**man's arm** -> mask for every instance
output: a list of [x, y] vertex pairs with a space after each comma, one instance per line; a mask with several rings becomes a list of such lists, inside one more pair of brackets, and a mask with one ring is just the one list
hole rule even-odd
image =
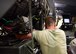
[[22, 35], [18, 34], [17, 33], [16, 38], [21, 39], [19, 40], [28, 39], [32, 39], [32, 33], [27, 33], [29, 34], [20, 34]]

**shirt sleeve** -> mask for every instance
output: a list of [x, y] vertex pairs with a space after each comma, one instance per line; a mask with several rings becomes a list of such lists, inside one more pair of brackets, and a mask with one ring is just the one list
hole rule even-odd
[[38, 35], [38, 31], [33, 31], [33, 35], [32, 33], [33, 37], [34, 38], [37, 40], [39, 38], [37, 37]]

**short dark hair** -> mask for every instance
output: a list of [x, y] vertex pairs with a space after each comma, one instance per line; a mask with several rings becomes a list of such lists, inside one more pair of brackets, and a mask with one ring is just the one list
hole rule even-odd
[[56, 22], [56, 19], [52, 17], [49, 16], [45, 18], [45, 25], [48, 25], [49, 26]]

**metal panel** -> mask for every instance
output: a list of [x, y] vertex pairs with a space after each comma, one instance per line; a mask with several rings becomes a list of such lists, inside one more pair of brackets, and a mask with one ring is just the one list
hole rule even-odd
[[16, 1], [17, 0], [0, 0], [0, 18], [7, 12]]

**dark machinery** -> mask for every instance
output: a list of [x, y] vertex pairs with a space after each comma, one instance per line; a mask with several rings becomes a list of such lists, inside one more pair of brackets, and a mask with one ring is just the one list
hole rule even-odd
[[[3, 11], [4, 15], [1, 15], [0, 22], [0, 29], [1, 27], [0, 32], [0, 45], [8, 45], [12, 45], [12, 43], [16, 43], [14, 42], [19, 41], [16, 37], [15, 35], [18, 34], [28, 34], [26, 33], [30, 32], [29, 18], [24, 16], [28, 16], [29, 15], [28, 4], [29, 4], [28, 0], [24, 0], [18, 1], [20, 0], [15, 1], [14, 0], [12, 5], [12, 2], [13, 1], [8, 0], [7, 2], [5, 0], [3, 1], [4, 0], [0, 1], [4, 3], [2, 4], [8, 4], [10, 1], [11, 3], [10, 4], [11, 5], [9, 9], [4, 12]], [[8, 7], [10, 5], [7, 6]], [[26, 8], [28, 9], [25, 9]], [[26, 19], [27, 19], [27, 20], [26, 21]], [[9, 43], [10, 43], [11, 44], [9, 44]]]
[[31, 43], [32, 44], [30, 39], [21, 40], [16, 37], [16, 34], [20, 34], [20, 35], [29, 33], [31, 30], [29, 20], [29, 16], [28, 18], [29, 14], [29, 1], [27, 0], [0, 0], [0, 8], [1, 6], [0, 10], [1, 14], [0, 12], [0, 53], [3, 54], [31, 54], [34, 52], [29, 52], [32, 50], [28, 50], [30, 49], [26, 46], [28, 45], [29, 47], [29, 44], [32, 49], [31, 45], [32, 47]]

